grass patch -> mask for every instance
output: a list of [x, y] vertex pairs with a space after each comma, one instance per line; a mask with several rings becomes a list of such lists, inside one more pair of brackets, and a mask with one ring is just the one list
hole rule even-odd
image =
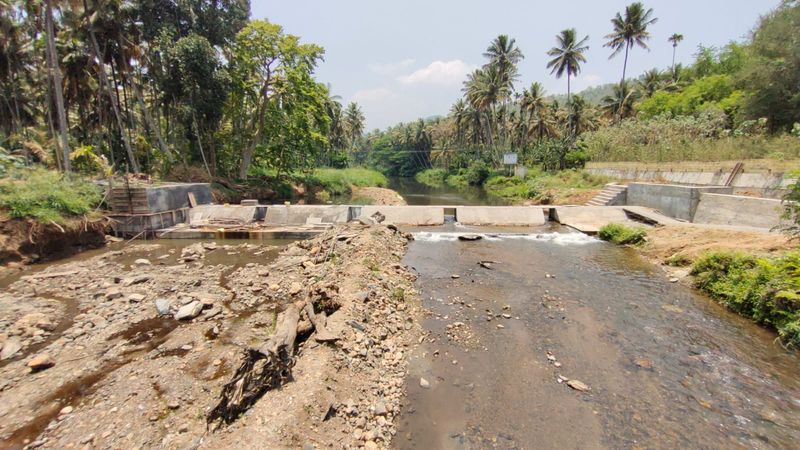
[[364, 168], [350, 168], [342, 169], [325, 168], [321, 169], [316, 169], [309, 174], [302, 177], [302, 181], [310, 188], [318, 188], [326, 191], [332, 196], [351, 194], [351, 186], [366, 187], [384, 187], [388, 185], [388, 180], [384, 175], [377, 171]]
[[615, 243], [621, 245], [640, 245], [646, 242], [646, 229], [639, 227], [629, 227], [621, 224], [613, 223], [602, 226], [598, 233], [598, 237], [603, 240]]
[[705, 254], [694, 263], [691, 274], [695, 276], [695, 286], [732, 310], [759, 323], [776, 329], [783, 341], [792, 346], [800, 346], [800, 251], [794, 251], [777, 258], [760, 257], [740, 252], [713, 252]]
[[485, 182], [484, 187], [488, 193], [494, 196], [514, 201], [533, 200], [538, 203], [545, 204], [553, 203], [561, 194], [578, 192], [597, 189], [609, 182], [610, 178], [600, 175], [595, 175], [583, 170], [572, 169], [551, 173], [532, 168], [524, 178], [520, 178], [511, 176], [497, 175], [491, 177]]
[[16, 218], [31, 218], [43, 223], [53, 222], [63, 224], [66, 218], [85, 215], [93, 211], [102, 199], [100, 189], [93, 183], [73, 175], [73, 179], [67, 180], [61, 173], [42, 169], [21, 169], [10, 172], [8, 177], [0, 179], [0, 207], [8, 212], [9, 216]]

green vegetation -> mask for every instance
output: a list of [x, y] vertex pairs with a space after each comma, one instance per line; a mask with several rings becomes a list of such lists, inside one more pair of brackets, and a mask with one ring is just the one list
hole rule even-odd
[[[584, 91], [586, 96], [572, 94], [570, 83], [586, 61], [586, 49], [593, 43], [571, 27], [558, 33], [555, 46], [547, 52], [546, 65], [557, 78], [566, 78], [567, 96], [547, 96], [539, 82], [523, 83], [523, 90], [516, 87], [521, 77], [516, 67], [525, 55], [512, 38], [502, 34], [490, 42], [484, 54], [486, 63], [469, 75], [463, 84], [463, 97], [455, 101], [448, 116], [412, 122], [367, 134], [359, 151], [360, 160], [390, 175], [412, 176], [421, 171], [420, 181], [430, 184], [470, 185], [465, 172], [478, 161], [483, 161], [492, 173], [501, 170], [503, 153], [516, 153], [520, 164], [552, 172], [581, 167], [588, 161], [620, 161], [643, 162], [736, 160], [765, 158], [788, 159], [800, 157], [800, 41], [788, 39], [800, 25], [800, 3], [787, 1], [760, 19], [750, 39], [739, 42], [733, 41], [721, 48], [699, 46], [692, 64], [683, 66], [674, 62], [684, 35], [673, 32], [664, 44], [671, 44], [673, 56], [667, 69], [652, 68], [634, 79], [627, 79], [627, 63], [635, 47], [648, 48], [651, 44], [650, 27], [658, 21], [653, 10], [636, 1], [614, 15], [604, 43], [613, 56], [623, 56], [621, 82]], [[516, 181], [495, 180], [496, 191], [518, 197], [542, 191], [537, 186]]]
[[581, 191], [596, 190], [612, 180], [607, 177], [593, 174], [580, 169], [568, 169], [556, 172], [547, 172], [534, 167], [522, 178], [488, 170], [483, 164], [475, 164], [469, 168], [459, 169], [452, 173], [442, 168], [430, 169], [418, 172], [415, 178], [419, 182], [428, 186], [437, 187], [447, 185], [455, 187], [482, 186], [491, 196], [501, 198], [516, 203], [529, 200], [542, 204], [552, 204], [564, 192], [576, 193]]
[[[180, 165], [201, 169], [209, 179], [222, 178], [238, 182], [267, 169], [283, 175], [320, 166], [345, 167], [349, 152], [360, 145], [365, 119], [356, 103], [344, 107], [315, 76], [316, 67], [322, 60], [325, 49], [286, 32], [280, 25], [263, 20], [250, 20], [250, 2], [246, 0], [227, 1], [39, 2], [0, 1], [0, 66], [0, 147], [30, 163], [38, 163], [65, 171], [96, 166], [103, 157], [113, 172], [142, 172], [164, 178]], [[53, 70], [40, 70], [54, 61]], [[43, 152], [29, 151], [38, 146]]]
[[695, 262], [692, 268], [692, 273], [695, 277], [695, 285], [734, 311], [752, 319], [758, 323], [772, 327], [777, 330], [782, 340], [789, 345], [796, 346], [800, 345], [800, 252], [795, 251], [778, 258], [767, 258], [735, 252], [714, 252], [706, 254]]
[[791, 185], [789, 187], [789, 192], [783, 197], [783, 208], [784, 206], [783, 218], [789, 221], [789, 225], [785, 226], [785, 231], [795, 238], [800, 237], [800, 171], [794, 171], [791, 175], [796, 177], [796, 181]]
[[628, 161], [651, 162], [684, 161], [717, 161], [767, 158], [782, 159], [794, 159], [800, 157], [800, 138], [788, 134], [772, 135], [767, 134], [763, 122], [751, 121], [741, 123], [733, 132], [725, 128], [726, 116], [718, 112], [708, 111], [697, 116], [676, 116], [662, 115], [650, 119], [624, 120], [617, 126], [602, 128], [584, 134], [581, 139], [588, 158], [594, 161]]
[[0, 179], [0, 209], [4, 210], [11, 218], [30, 218], [42, 223], [54, 222], [62, 225], [67, 218], [89, 214], [100, 203], [102, 195], [99, 188], [92, 182], [75, 177], [68, 179], [58, 172], [41, 169], [17, 169], [12, 171], [5, 177]]
[[488, 179], [484, 185], [488, 193], [495, 196], [512, 200], [519, 200], [532, 199], [538, 203], [545, 204], [553, 203], [559, 192], [570, 190], [591, 190], [598, 189], [610, 181], [607, 177], [590, 174], [583, 170], [569, 169], [558, 172], [544, 172], [532, 168], [524, 178], [510, 176], [497, 175]]
[[299, 176], [298, 179], [303, 181], [309, 188], [318, 188], [328, 192], [330, 195], [339, 195], [350, 194], [352, 186], [363, 187], [384, 187], [388, 184], [388, 180], [384, 175], [377, 171], [363, 168], [357, 168], [337, 169], [326, 168], [322, 169], [316, 169], [306, 176]]
[[611, 223], [601, 227], [598, 233], [598, 237], [603, 240], [615, 243], [621, 245], [640, 245], [646, 242], [646, 230], [641, 227], [631, 227], [615, 223]]

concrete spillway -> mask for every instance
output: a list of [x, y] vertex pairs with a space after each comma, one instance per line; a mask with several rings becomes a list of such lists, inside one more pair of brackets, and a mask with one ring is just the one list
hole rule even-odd
[[644, 222], [649, 224], [672, 223], [676, 221], [647, 208], [579, 206], [468, 206], [437, 205], [427, 206], [366, 206], [332, 205], [202, 205], [189, 210], [190, 224], [183, 224], [160, 231], [161, 237], [180, 238], [244, 238], [259, 239], [282, 238], [302, 238], [316, 234], [334, 225], [364, 218], [383, 217], [384, 222], [406, 227], [440, 226], [450, 221], [469, 226], [537, 227], [553, 221], [592, 235], [604, 225], [611, 222], [622, 223]]

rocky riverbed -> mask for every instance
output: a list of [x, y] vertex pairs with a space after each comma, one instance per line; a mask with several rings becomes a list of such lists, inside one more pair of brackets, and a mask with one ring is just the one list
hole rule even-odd
[[[336, 228], [316, 238], [282, 247], [250, 244], [223, 245], [212, 242], [187, 243], [183, 249], [167, 248], [160, 243], [129, 245], [85, 259], [52, 266], [14, 281], [0, 296], [0, 448], [380, 448], [389, 446], [397, 430], [395, 421], [405, 398], [406, 356], [420, 341], [418, 299], [411, 274], [400, 262], [410, 236], [384, 225], [351, 224]], [[328, 306], [327, 329], [339, 339], [332, 343], [319, 343], [301, 331], [292, 382], [268, 392], [233, 424], [208, 428], [205, 417], [219, 400], [220, 391], [239, 365], [245, 348], [260, 346], [273, 331], [277, 314], [289, 303], [310, 296]], [[239, 263], [227, 263], [219, 255], [234, 255]], [[310, 329], [305, 317], [297, 329]]]

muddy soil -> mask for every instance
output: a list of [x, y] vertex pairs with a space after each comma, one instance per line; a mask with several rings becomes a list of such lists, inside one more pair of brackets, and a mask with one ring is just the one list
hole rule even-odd
[[654, 448], [796, 448], [800, 438], [800, 357], [781, 347], [774, 333], [757, 326], [669, 278], [630, 248], [619, 247], [553, 226], [527, 235], [484, 234], [480, 241], [457, 241], [457, 234], [483, 231], [455, 226], [447, 233], [417, 232], [404, 261], [420, 274], [417, 285], [428, 316], [421, 322], [427, 334], [425, 342], [410, 355], [408, 386], [409, 401], [401, 416], [396, 447], [403, 449]]
[[105, 219], [77, 219], [69, 220], [63, 225], [50, 224], [44, 225], [32, 220], [0, 218], [0, 265], [10, 264], [17, 265], [54, 259], [71, 255], [87, 249], [100, 247], [106, 244], [105, 231], [108, 225]]
[[[406, 356], [416, 343], [414, 278], [400, 262], [409, 236], [385, 226], [350, 225], [339, 227], [312, 240], [281, 246], [186, 241], [180, 246], [167, 242], [133, 245], [57, 265], [13, 279], [0, 298], [0, 341], [7, 350], [10, 343], [19, 349], [0, 364], [0, 448], [348, 448], [389, 446], [396, 431], [395, 419], [403, 403]], [[328, 329], [341, 338], [334, 344], [317, 344], [312, 338], [301, 342], [292, 382], [270, 392], [234, 423], [208, 432], [205, 416], [217, 403], [220, 390], [240, 362], [244, 348], [261, 344], [272, 332], [276, 315], [287, 303], [304, 297], [309, 290], [336, 307], [328, 319]]]

